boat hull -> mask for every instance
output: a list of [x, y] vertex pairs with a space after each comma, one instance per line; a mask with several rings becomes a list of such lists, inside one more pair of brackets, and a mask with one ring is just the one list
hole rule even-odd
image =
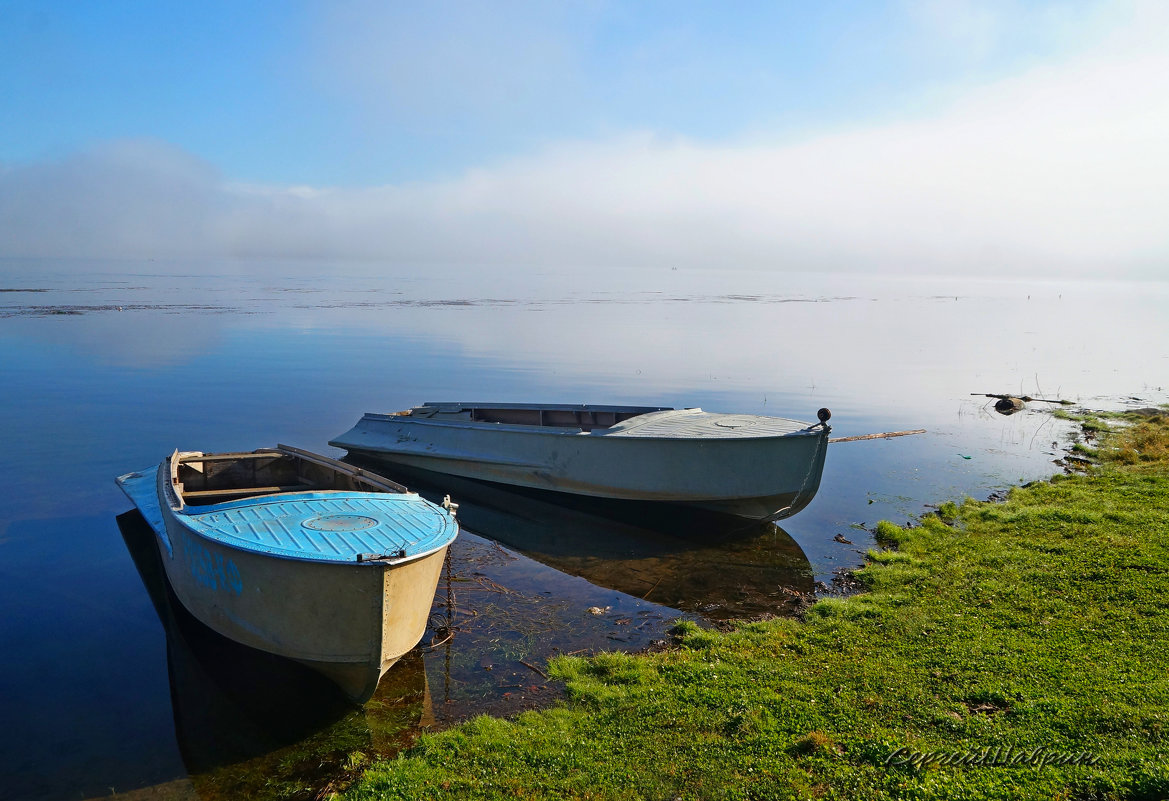
[[174, 595], [192, 616], [218, 633], [244, 645], [300, 662], [332, 680], [352, 701], [362, 704], [372, 696], [383, 674], [423, 637], [449, 543], [409, 560], [329, 561], [284, 557], [232, 545], [202, 533], [177, 504], [168, 466], [165, 461], [152, 476], [131, 473], [118, 481], [154, 529], [162, 563]]
[[165, 516], [168, 536], [176, 545], [172, 559], [161, 548], [166, 573], [177, 598], [196, 619], [223, 635], [250, 647], [296, 660], [333, 680], [352, 701], [363, 703], [371, 697], [384, 673], [423, 638], [447, 547], [412, 561], [395, 565], [319, 563], [277, 559], [229, 547], [193, 532], [169, 515]]
[[329, 443], [367, 460], [505, 484], [603, 498], [683, 504], [755, 520], [777, 520], [796, 514], [811, 501], [819, 488], [827, 447], [828, 427], [812, 428], [778, 436], [705, 438], [632, 436], [523, 426], [477, 425], [413, 420], [404, 416], [367, 414], [354, 428]]

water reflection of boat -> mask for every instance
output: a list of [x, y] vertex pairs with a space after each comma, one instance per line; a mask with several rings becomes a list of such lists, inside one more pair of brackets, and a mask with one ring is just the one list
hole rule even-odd
[[778, 520], [795, 514], [810, 502], [819, 488], [827, 449], [829, 411], [821, 408], [819, 423], [812, 424], [781, 418], [753, 415], [709, 413], [699, 409], [624, 406], [432, 403], [395, 414], [367, 414], [350, 430], [329, 443], [382, 462], [505, 484], [601, 498], [676, 503], [757, 520]]
[[[440, 498], [448, 492], [460, 500], [460, 524], [467, 530], [495, 540], [561, 572], [579, 576], [596, 585], [714, 620], [792, 613], [814, 592], [814, 575], [808, 559], [798, 544], [774, 523], [749, 522], [701, 510], [631, 502], [611, 502], [506, 486], [414, 469], [402, 469], [394, 473], [424, 495]], [[365, 460], [350, 455], [347, 459], [361, 465]]]
[[117, 481], [155, 531], [169, 581], [184, 607], [201, 622], [239, 643], [302, 662], [333, 680], [354, 702], [369, 700], [383, 674], [422, 637], [447, 548], [458, 532], [452, 513], [385, 479], [331, 459], [285, 446], [246, 453], [214, 454], [177, 451], [155, 469], [120, 476]]
[[393, 755], [432, 717], [421, 653], [413, 650], [390, 672], [367, 704], [358, 710], [331, 680], [297, 662], [244, 646], [220, 635], [194, 618], [177, 600], [167, 580], [151, 531], [136, 511], [117, 517], [120, 530], [165, 631], [173, 713], [179, 748], [197, 794], [203, 798], [312, 797], [309, 785], [318, 788], [345, 775], [351, 753]]

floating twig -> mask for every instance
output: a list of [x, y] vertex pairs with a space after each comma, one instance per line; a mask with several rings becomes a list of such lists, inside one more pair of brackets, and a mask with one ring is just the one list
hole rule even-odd
[[523, 660], [519, 660], [519, 663], [532, 670], [541, 676], [545, 679], [549, 678], [547, 674], [538, 667]]
[[422, 653], [430, 653], [449, 642], [453, 639], [454, 633], [452, 629], [445, 638], [439, 641], [431, 643], [425, 646], [420, 646], [419, 649]]
[[829, 438], [828, 443], [836, 443], [889, 438], [927, 433], [925, 429], [916, 429], [904, 431], [876, 433], [863, 435], [835, 438]]

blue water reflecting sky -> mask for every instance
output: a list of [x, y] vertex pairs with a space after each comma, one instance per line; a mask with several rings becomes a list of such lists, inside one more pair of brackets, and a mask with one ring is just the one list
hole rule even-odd
[[833, 409], [834, 436], [927, 427], [928, 435], [832, 446], [820, 495], [806, 511], [783, 523], [821, 579], [858, 562], [869, 536], [851, 525], [920, 515], [925, 504], [974, 495], [1050, 474], [1068, 431], [1039, 409], [1002, 418], [971, 392], [1011, 392], [1064, 397], [1096, 407], [1136, 395], [1144, 405], [1165, 401], [1169, 363], [1169, 286], [1163, 283], [985, 282], [662, 270], [657, 276], [606, 271], [501, 275], [494, 271], [362, 267], [300, 263], [174, 265], [94, 263], [87, 268], [12, 261], [0, 263], [0, 290], [0, 311], [0, 440], [5, 446], [0, 471], [5, 500], [0, 517], [0, 638], [5, 644], [0, 680], [7, 725], [0, 726], [3, 773], [28, 797], [95, 792], [100, 779], [141, 786], [165, 779], [177, 764], [158, 625], [113, 518], [129, 506], [112, 477], [153, 464], [173, 449], [240, 450], [284, 442], [321, 451], [365, 411], [390, 411], [433, 400], [645, 403], [813, 419], [819, 406]]

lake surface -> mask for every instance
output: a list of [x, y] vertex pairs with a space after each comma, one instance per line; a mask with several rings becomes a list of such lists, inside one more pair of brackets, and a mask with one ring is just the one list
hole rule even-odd
[[[557, 653], [647, 648], [681, 615], [704, 621], [792, 612], [817, 592], [830, 592], [837, 570], [858, 565], [878, 519], [911, 520], [943, 500], [977, 497], [1055, 472], [1070, 431], [1038, 404], [1013, 417], [998, 416], [979, 392], [1067, 398], [1093, 408], [1165, 403], [1169, 376], [1169, 285], [1162, 283], [1009, 282], [663, 269], [655, 273], [294, 263], [69, 263], [2, 261], [0, 265], [0, 485], [5, 488], [0, 517], [0, 769], [6, 798], [87, 798], [119, 793], [176, 797], [263, 797], [264, 779], [304, 792], [344, 778], [364, 757], [398, 750], [420, 726], [441, 726], [479, 712], [502, 714], [555, 700], [560, 689], [542, 674], [547, 658]], [[224, 451], [286, 443], [337, 455], [326, 443], [368, 411], [391, 411], [433, 400], [634, 403], [813, 418], [821, 405], [833, 410], [834, 437], [926, 427], [925, 436], [832, 445], [820, 493], [808, 509], [778, 526], [755, 527], [731, 537], [694, 520], [622, 518], [507, 492], [471, 493], [460, 513], [464, 529], [443, 576], [424, 646], [394, 670], [366, 710], [336, 707], [313, 678], [233, 648], [175, 609], [151, 564], [150, 541], [112, 478], [156, 463], [174, 448]], [[295, 698], [296, 716], [276, 713]]]

